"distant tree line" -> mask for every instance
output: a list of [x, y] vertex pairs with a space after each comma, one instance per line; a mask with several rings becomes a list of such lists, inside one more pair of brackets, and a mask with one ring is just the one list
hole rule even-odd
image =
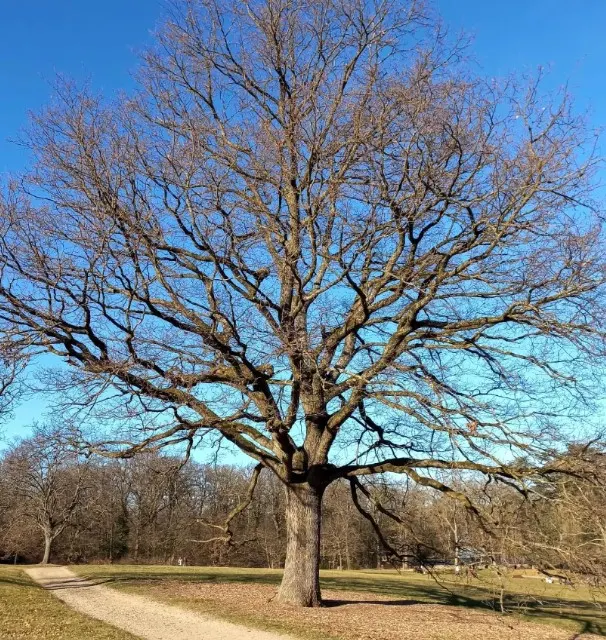
[[[278, 568], [284, 565], [286, 531], [284, 493], [274, 474], [261, 474], [243, 466], [207, 464], [156, 453], [144, 454], [127, 459], [86, 458], [75, 453], [66, 437], [56, 430], [40, 429], [31, 437], [5, 449], [0, 460], [0, 558], [5, 562], [117, 562], [245, 566]], [[598, 584], [606, 565], [606, 499], [600, 479], [589, 481], [566, 474], [544, 486], [529, 487], [527, 495], [506, 485], [480, 483], [472, 477], [449, 478], [450, 484], [469, 494], [491, 514], [493, 529], [487, 531], [484, 519], [478, 519], [458, 500], [437, 490], [383, 477], [380, 482], [361, 484], [356, 506], [348, 483], [338, 482], [329, 487], [323, 504], [324, 512], [321, 563], [324, 568], [351, 569], [407, 564], [428, 570], [438, 562], [472, 572], [477, 565], [534, 565], [554, 575], [577, 573]], [[593, 457], [593, 465], [600, 470], [599, 454], [588, 447], [584, 453], [575, 450], [574, 457]]]

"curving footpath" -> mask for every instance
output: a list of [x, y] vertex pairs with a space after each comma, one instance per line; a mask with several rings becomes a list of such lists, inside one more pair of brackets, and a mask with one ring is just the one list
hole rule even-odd
[[103, 621], [146, 640], [295, 640], [289, 636], [249, 628], [162, 603], [137, 595], [128, 594], [100, 585], [78, 576], [65, 567], [53, 566], [51, 567], [35, 567], [24, 570], [30, 577], [74, 609], [93, 618]]

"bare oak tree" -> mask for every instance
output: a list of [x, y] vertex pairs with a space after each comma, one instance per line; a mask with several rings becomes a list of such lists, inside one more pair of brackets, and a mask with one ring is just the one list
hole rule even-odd
[[528, 478], [564, 470], [552, 457], [565, 438], [560, 419], [586, 398], [591, 369], [596, 373], [603, 350], [605, 275], [601, 226], [592, 198], [593, 142], [565, 96], [550, 101], [536, 83], [488, 82], [472, 75], [440, 29], [439, 22], [419, 2], [358, 0], [203, 0], [186, 3], [159, 33], [157, 47], [145, 56], [138, 94], [112, 103], [63, 84], [53, 105], [36, 117], [27, 141], [38, 162], [29, 174], [4, 189], [0, 233], [0, 316], [33, 343], [70, 364], [64, 391], [77, 390], [74, 402], [96, 407], [103, 419], [128, 418], [129, 429], [118, 429], [104, 451], [124, 455], [170, 443], [208, 441], [219, 434], [280, 478], [287, 496], [287, 551], [280, 600], [301, 605], [319, 605], [320, 506], [325, 487], [338, 478], [351, 479], [354, 497], [368, 475], [393, 471], [444, 493], [478, 514], [469, 496], [438, 479], [440, 469], [474, 473], [526, 489]]
[[38, 428], [32, 437], [19, 443], [5, 458], [4, 466], [11, 493], [16, 497], [16, 510], [13, 517], [31, 522], [43, 533], [44, 549], [41, 564], [47, 564], [50, 560], [53, 542], [61, 535], [72, 519], [83, 497], [86, 483], [86, 464], [80, 462], [79, 457], [60, 430]]

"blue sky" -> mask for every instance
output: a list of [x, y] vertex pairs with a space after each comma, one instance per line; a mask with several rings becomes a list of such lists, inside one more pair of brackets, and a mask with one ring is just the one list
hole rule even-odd
[[[50, 85], [57, 72], [81, 81], [90, 80], [95, 88], [110, 93], [132, 87], [131, 72], [136, 65], [137, 53], [151, 41], [151, 34], [161, 18], [165, 4], [158, 0], [0, 0], [0, 174], [21, 169], [27, 161], [24, 151], [11, 142], [26, 124], [28, 111], [37, 111], [48, 100], [51, 92]], [[434, 4], [454, 33], [463, 30], [474, 37], [472, 50], [481, 70], [492, 77], [534, 71], [539, 65], [550, 69], [549, 84], [554, 88], [568, 83], [580, 110], [588, 110], [593, 126], [602, 127], [606, 124], [606, 40], [602, 32], [606, 23], [606, 1], [597, 0], [437, 0]], [[17, 434], [28, 421], [40, 415], [42, 404], [31, 400], [26, 407], [21, 407], [8, 428], [8, 434]]]
[[[166, 5], [164, 0], [110, 0], [84, 2], [80, 0], [2, 0], [0, 11], [0, 172], [19, 169], [26, 160], [24, 152], [6, 139], [15, 137], [27, 121], [27, 111], [36, 110], [49, 99], [51, 81], [58, 72], [80, 80], [90, 79], [96, 88], [111, 92], [132, 86], [130, 73], [136, 64], [138, 51], [151, 41], [151, 33], [160, 20]], [[550, 69], [552, 87], [568, 82], [580, 108], [590, 109], [593, 122], [598, 126], [606, 124], [606, 40], [602, 34], [606, 22], [606, 3], [602, 0], [578, 0], [572, 3], [564, 0], [436, 0], [435, 5], [453, 32], [464, 30], [474, 36], [473, 52], [484, 72], [490, 75], [505, 75], [513, 72], [534, 71], [540, 64]]]

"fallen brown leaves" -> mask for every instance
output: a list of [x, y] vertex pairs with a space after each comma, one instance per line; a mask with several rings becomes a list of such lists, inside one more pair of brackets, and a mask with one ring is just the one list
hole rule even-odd
[[[323, 590], [326, 606], [314, 609], [301, 609], [280, 604], [275, 599], [275, 587], [268, 585], [255, 585], [235, 583], [196, 583], [169, 581], [154, 585], [147, 585], [146, 593], [153, 597], [234, 619], [256, 626], [283, 630], [309, 638], [335, 638], [342, 640], [570, 640], [570, 632], [559, 628], [523, 621], [517, 618], [475, 609], [422, 603], [411, 600], [399, 600], [370, 593]], [[573, 637], [586, 639], [599, 637], [583, 633]]]

